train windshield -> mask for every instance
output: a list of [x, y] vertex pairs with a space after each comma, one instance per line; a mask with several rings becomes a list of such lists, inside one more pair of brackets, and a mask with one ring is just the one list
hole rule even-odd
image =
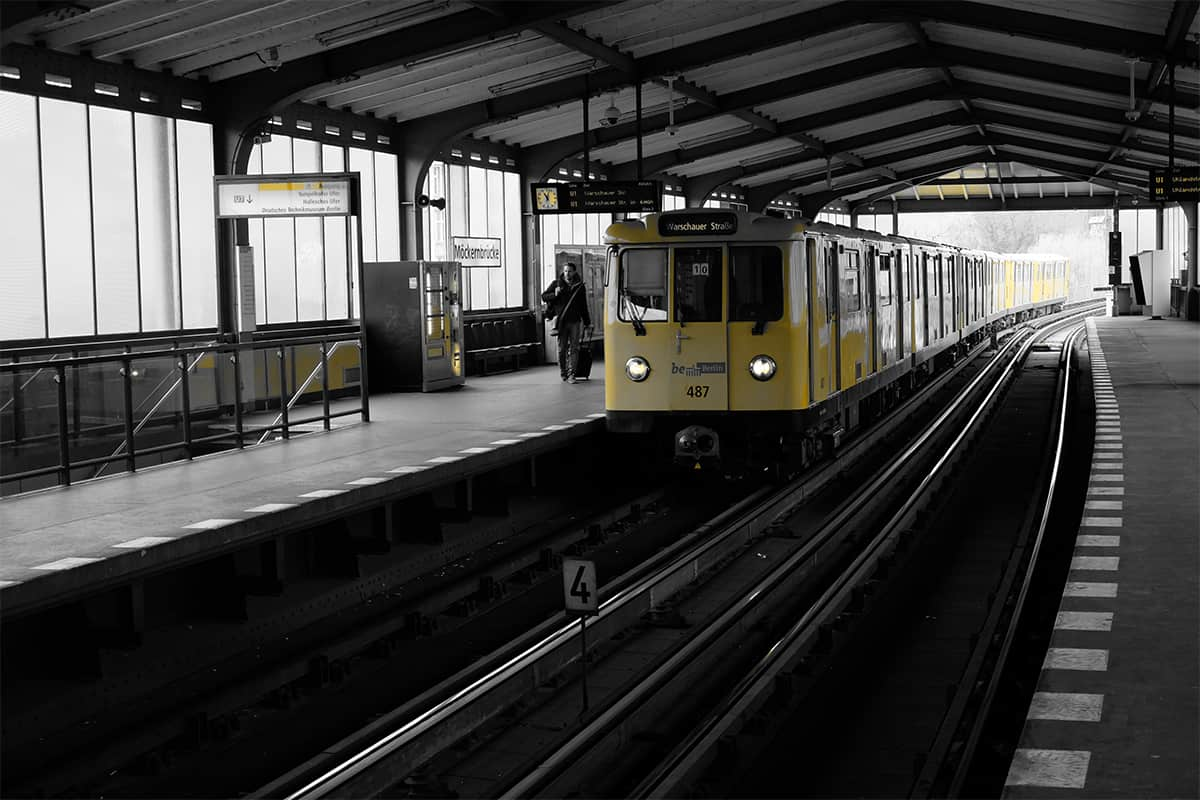
[[675, 320], [683, 323], [696, 322], [720, 322], [722, 318], [722, 249], [718, 247], [675, 248]]
[[649, 249], [626, 249], [621, 253], [619, 286], [620, 292], [619, 317], [622, 321], [631, 321], [638, 325], [643, 321], [665, 321], [667, 317], [667, 249], [663, 248]]
[[729, 293], [729, 321], [778, 321], [783, 315], [783, 278], [782, 253], [777, 246], [744, 246], [730, 248], [731, 271]]

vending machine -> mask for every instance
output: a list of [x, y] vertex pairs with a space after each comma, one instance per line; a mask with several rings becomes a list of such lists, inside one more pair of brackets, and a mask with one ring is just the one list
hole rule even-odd
[[365, 302], [363, 317], [366, 327], [371, 391], [415, 390], [435, 391], [465, 384], [462, 319], [460, 295], [460, 264], [456, 262], [406, 261], [402, 262], [364, 262], [363, 267]]

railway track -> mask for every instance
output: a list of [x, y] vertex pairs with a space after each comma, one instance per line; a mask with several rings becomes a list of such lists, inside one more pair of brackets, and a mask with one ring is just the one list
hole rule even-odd
[[[774, 491], [761, 490], [603, 588], [601, 614], [589, 627], [587, 665], [593, 705], [584, 713], [580, 704], [578, 627], [550, 618], [507, 651], [488, 659], [325, 751], [321, 756], [260, 789], [255, 796], [368, 796], [401, 792], [433, 794], [535, 796], [642, 794], [663, 796], [687, 791], [767, 698], [781, 692], [797, 697], [817, 654], [835, 651], [836, 630], [861, 611], [912, 546], [913, 519], [925, 512], [916, 501], [945, 478], [952, 451], [960, 459], [969, 436], [1032, 347], [1033, 326], [1024, 326], [984, 363], [965, 361], [891, 417], [797, 483]], [[702, 725], [698, 710], [717, 707], [751, 676], [766, 653], [788, 653], [788, 666], [754, 682], [758, 690], [732, 704], [726, 722]], [[945, 411], [930, 399], [968, 380], [969, 384]], [[665, 744], [685, 737], [687, 758], [680, 761]], [[921, 431], [916, 440], [900, 448], [901, 429]], [[970, 406], [980, 392], [987, 396], [981, 408]]]

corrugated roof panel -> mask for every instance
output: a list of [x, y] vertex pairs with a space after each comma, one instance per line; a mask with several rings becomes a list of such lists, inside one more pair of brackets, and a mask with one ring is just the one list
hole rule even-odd
[[911, 44], [911, 38], [904, 36], [902, 27], [889, 24], [863, 25], [778, 47], [765, 50], [700, 69], [688, 71], [687, 77], [714, 91], [726, 93], [763, 83], [842, 64], [849, 60], [865, 57]]
[[1110, 149], [1110, 145], [1088, 141], [1082, 141], [1077, 139], [1041, 132], [1031, 132], [1026, 129], [1012, 126], [996, 124], [987, 124], [987, 130], [995, 136], [1000, 137], [1007, 135], [1015, 136], [1027, 139], [1033, 139], [1050, 144], [1057, 144], [1073, 148], [1085, 150], [1095, 150], [1098, 155], [1102, 155]]
[[832, 0], [795, 0], [786, 3], [775, 0], [730, 0], [726, 2], [693, 2], [689, 0], [661, 0], [653, 3], [626, 3], [573, 16], [569, 24], [628, 54], [638, 57], [728, 34], [739, 30], [831, 4]]
[[1164, 31], [1171, 11], [1171, 2], [1148, 2], [1144, 0], [1089, 0], [1085, 3], [1064, 3], [1059, 0], [978, 0], [984, 4], [999, 7], [998, 14], [1008, 9], [1019, 10], [1127, 29], [1160, 34]]
[[947, 112], [962, 109], [957, 101], [926, 101], [902, 108], [871, 114], [869, 105], [864, 106], [865, 115], [852, 121], [810, 130], [806, 132], [827, 142], [835, 141], [858, 135], [924, 119]]
[[937, 71], [926, 69], [899, 70], [864, 79], [853, 81], [831, 88], [783, 99], [777, 102], [757, 106], [756, 111], [774, 119], [785, 120], [881, 98], [897, 92], [930, 84], [941, 79]]
[[1053, 81], [1053, 72], [1048, 73], [1045, 81], [1013, 76], [989, 70], [971, 68], [955, 67], [954, 74], [961, 80], [1037, 94], [1048, 97], [1093, 104], [1113, 108], [1123, 108], [1128, 106], [1127, 88], [1120, 94], [1094, 91], [1060, 84]]
[[932, 130], [897, 138], [877, 144], [856, 149], [855, 154], [867, 159], [880, 158], [887, 158], [891, 153], [935, 143], [956, 137], [965, 131], [962, 126], [941, 126]]
[[802, 145], [790, 140], [777, 140], [770, 143], [735, 150], [717, 156], [701, 159], [672, 168], [674, 173], [690, 178], [737, 167], [753, 170], [756, 164], [783, 157], [798, 157], [806, 151], [811, 158], [811, 150]]
[[1071, 115], [1000, 102], [979, 99], [971, 101], [973, 106], [982, 111], [989, 111], [1047, 122], [1089, 128], [1096, 131], [1118, 134], [1123, 126], [1112, 123], [1099, 122], [1091, 118], [1083, 118]]
[[[1128, 64], [1120, 54], [1087, 50], [1044, 40], [1014, 36], [1002, 31], [989, 31], [963, 26], [926, 22], [923, 27], [933, 42], [995, 54], [1002, 57], [1012, 57], [1037, 61], [1052, 65], [1068, 65], [1072, 68], [1128, 77]], [[1149, 69], [1150, 64], [1137, 64], [1137, 74], [1140, 80]]]

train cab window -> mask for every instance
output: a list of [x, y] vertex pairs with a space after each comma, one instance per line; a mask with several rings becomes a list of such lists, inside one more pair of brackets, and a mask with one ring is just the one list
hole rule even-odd
[[878, 271], [878, 285], [879, 305], [886, 306], [892, 304], [894, 293], [893, 288], [892, 265], [892, 256], [887, 254], [879, 254], [878, 259], [879, 268]]
[[685, 323], [696, 322], [718, 322], [722, 320], [722, 248], [716, 247], [681, 248], [675, 248], [674, 320]]
[[861, 256], [857, 250], [846, 249], [844, 253], [844, 266], [842, 271], [840, 295], [842, 299], [842, 308], [847, 312], [854, 312], [862, 310], [861, 283]]
[[729, 321], [778, 321], [783, 316], [783, 266], [781, 249], [773, 246], [744, 246], [730, 248]]
[[911, 261], [909, 253], [904, 253], [897, 258], [897, 263], [901, 263], [901, 258], [903, 264], [901, 276], [903, 301], [908, 302], [912, 296], [912, 291], [913, 277], [911, 271]]
[[623, 321], [665, 321], [667, 317], [667, 263], [668, 251], [664, 248], [650, 249], [626, 249], [620, 255], [620, 291], [619, 318]]

